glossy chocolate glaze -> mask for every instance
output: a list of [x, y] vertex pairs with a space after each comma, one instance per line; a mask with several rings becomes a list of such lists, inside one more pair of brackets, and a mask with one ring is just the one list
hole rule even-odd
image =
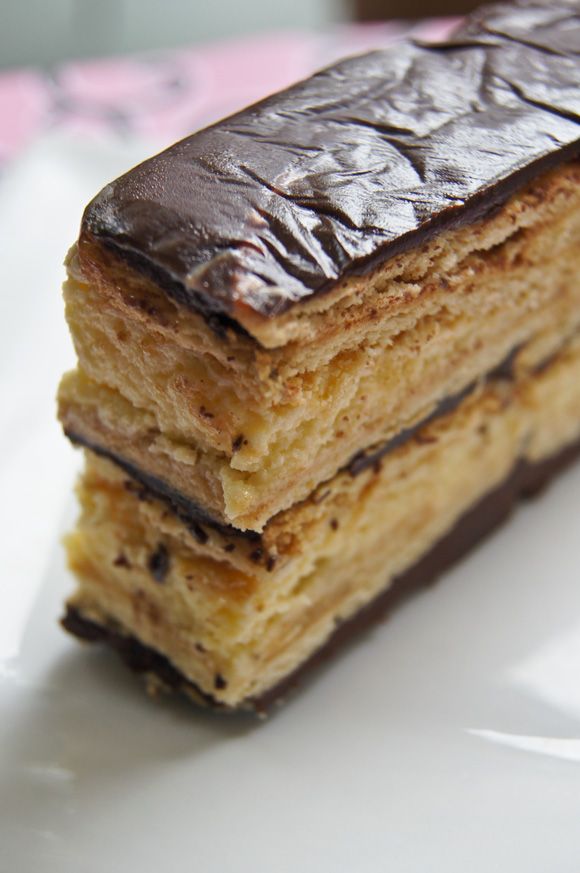
[[438, 231], [471, 222], [485, 216], [540, 172], [576, 156], [580, 150], [580, 14], [577, 0], [562, 0], [544, 5], [533, 2], [491, 6], [474, 14], [451, 40], [431, 46], [404, 40], [388, 49], [345, 60], [316, 75], [174, 145], [107, 186], [86, 208], [80, 237], [97, 241], [155, 280], [174, 299], [205, 314], [241, 321], [249, 311], [271, 318], [331, 287], [348, 274], [367, 272], [387, 258], [422, 243]]
[[[508, 518], [519, 498], [533, 496], [540, 490], [559, 472], [577, 458], [580, 453], [580, 442], [567, 447], [554, 456], [534, 464], [521, 460], [506, 480], [486, 495], [457, 521], [453, 528], [414, 565], [394, 580], [390, 587], [351, 618], [338, 626], [328, 641], [291, 675], [257, 699], [244, 700], [239, 707], [265, 713], [274, 704], [282, 701], [297, 686], [307, 673], [362, 631], [373, 625], [410, 595], [433, 582], [447, 569]], [[87, 619], [76, 608], [69, 606], [62, 622], [66, 630], [84, 640], [92, 642], [106, 642], [114, 648], [129, 667], [139, 673], [154, 673], [167, 687], [176, 691], [187, 691], [202, 703], [222, 711], [231, 711], [217, 700], [195, 686], [161, 654], [110, 626], [102, 626]]]

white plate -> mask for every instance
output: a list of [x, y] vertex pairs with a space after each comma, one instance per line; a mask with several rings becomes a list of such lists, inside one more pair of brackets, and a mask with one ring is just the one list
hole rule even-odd
[[[37, 356], [16, 385], [16, 369], [3, 359], [3, 395], [14, 399], [2, 437], [10, 450], [0, 456], [4, 506], [3, 581], [0, 638], [0, 870], [4, 873], [157, 873], [250, 871], [254, 873], [368, 873], [386, 870], [396, 873], [548, 873], [576, 873], [580, 868], [580, 512], [580, 466], [574, 468], [434, 587], [402, 608], [314, 676], [286, 707], [265, 723], [208, 715], [180, 701], [152, 702], [111, 653], [77, 644], [57, 628], [62, 600], [71, 585], [58, 541], [58, 530], [70, 524], [74, 511], [69, 496], [73, 459], [52, 422], [52, 402], [40, 402], [66, 359], [59, 302], [32, 311], [22, 293], [57, 296], [58, 261], [69, 233], [92, 183], [125, 159], [71, 161], [71, 146], [58, 142], [22, 162], [17, 186], [0, 192], [0, 240], [11, 229], [17, 204], [46, 184], [47, 164], [71, 182], [56, 232], [40, 219], [56, 206], [47, 193], [41, 215], [13, 238], [11, 269], [2, 261], [4, 289], [18, 287], [9, 334], [13, 349]], [[24, 451], [31, 424], [48, 449]], [[49, 356], [27, 346], [27, 338], [44, 333]], [[23, 284], [22, 269], [38, 275], [38, 285]], [[26, 413], [26, 390], [38, 405]], [[37, 244], [37, 264], [28, 263]], [[16, 312], [25, 304], [28, 321]], [[42, 325], [30, 320], [41, 310]]]

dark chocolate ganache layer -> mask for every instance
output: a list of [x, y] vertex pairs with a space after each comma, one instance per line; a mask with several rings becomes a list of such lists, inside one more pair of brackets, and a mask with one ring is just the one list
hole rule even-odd
[[543, 4], [533, 2], [490, 6], [473, 14], [451, 40], [433, 45], [404, 40], [385, 50], [347, 59], [172, 146], [107, 186], [86, 208], [80, 237], [97, 241], [155, 281], [178, 302], [208, 315], [217, 313], [238, 321], [248, 310], [270, 318], [328, 289], [348, 274], [368, 272], [383, 260], [421, 243], [439, 230], [474, 221], [490, 212], [536, 175], [580, 152], [580, 4], [572, 0]]

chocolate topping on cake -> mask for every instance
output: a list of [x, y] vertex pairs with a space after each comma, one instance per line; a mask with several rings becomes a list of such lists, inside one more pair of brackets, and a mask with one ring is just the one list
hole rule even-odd
[[348, 274], [366, 272], [385, 259], [423, 242], [439, 230], [478, 220], [539, 173], [578, 154], [580, 146], [580, 20], [578, 2], [562, 0], [553, 4], [524, 3], [491, 6], [475, 14], [449, 42], [427, 45], [403, 40], [390, 48], [343, 61], [290, 88], [179, 142], [107, 186], [90, 204], [84, 215], [81, 241], [96, 240], [160, 284], [171, 297], [200, 312], [238, 319], [248, 310], [270, 318], [331, 287]]

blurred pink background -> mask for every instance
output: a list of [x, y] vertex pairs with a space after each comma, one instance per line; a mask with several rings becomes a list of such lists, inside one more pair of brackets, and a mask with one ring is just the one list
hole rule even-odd
[[65, 63], [48, 70], [22, 69], [0, 72], [0, 167], [46, 131], [61, 128], [84, 137], [109, 136], [120, 138], [135, 136], [152, 141], [152, 148], [160, 148], [297, 80], [343, 56], [385, 46], [404, 35], [430, 40], [446, 36], [457, 22], [453, 19], [430, 19], [418, 23], [396, 22], [336, 26], [321, 32], [298, 31], [282, 32], [210, 43], [159, 53]]

